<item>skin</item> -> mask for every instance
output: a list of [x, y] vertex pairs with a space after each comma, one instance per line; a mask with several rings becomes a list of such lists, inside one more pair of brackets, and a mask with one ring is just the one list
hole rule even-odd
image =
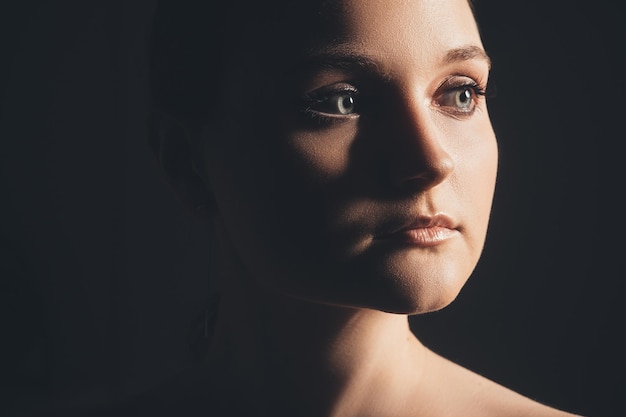
[[[220, 280], [220, 301], [216, 328], [205, 364], [194, 376], [193, 404], [236, 415], [361, 416], [572, 416], [521, 396], [440, 357], [423, 346], [409, 329], [407, 316], [437, 310], [453, 301], [477, 264], [486, 236], [497, 168], [497, 147], [484, 98], [479, 93], [488, 80], [489, 64], [470, 7], [465, 0], [334, 1], [320, 14], [311, 12], [310, 6], [285, 10], [292, 18], [265, 32], [254, 29], [232, 56], [246, 58], [235, 62], [231, 76], [220, 85], [224, 113], [200, 125], [164, 117], [156, 121], [152, 143], [155, 156], [182, 199], [214, 225], [217, 250], [212, 275]], [[412, 228], [418, 233], [443, 233], [445, 239], [432, 245], [399, 238], [382, 238], [420, 218], [444, 214], [449, 221], [443, 228]], [[301, 98], [307, 95], [317, 97], [315, 103]]]

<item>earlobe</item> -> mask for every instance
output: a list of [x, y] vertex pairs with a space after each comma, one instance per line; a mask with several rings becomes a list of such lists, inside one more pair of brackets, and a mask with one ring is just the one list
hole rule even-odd
[[193, 139], [190, 132], [183, 123], [165, 114], [154, 112], [149, 117], [148, 139], [154, 161], [163, 176], [165, 181], [174, 191], [183, 202], [192, 215], [202, 218], [207, 219], [216, 212], [216, 206], [208, 183], [194, 158], [200, 157], [193, 145]]

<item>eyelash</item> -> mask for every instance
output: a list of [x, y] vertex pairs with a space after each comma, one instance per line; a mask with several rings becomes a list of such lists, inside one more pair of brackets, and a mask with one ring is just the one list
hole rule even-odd
[[[301, 98], [299, 107], [300, 113], [312, 122], [322, 127], [358, 118], [361, 114], [364, 104], [360, 102], [359, 97], [361, 96], [358, 89], [352, 85], [348, 84], [340, 84], [329, 88], [323, 88], [306, 94]], [[445, 91], [436, 94], [437, 100], [449, 94], [470, 90], [473, 104], [471, 110], [459, 110], [453, 106], [445, 106], [441, 105], [436, 102], [435, 106], [442, 108], [456, 117], [469, 117], [475, 113], [478, 99], [487, 95], [487, 88], [484, 84], [463, 76], [458, 80], [458, 75], [447, 79], [436, 89]], [[345, 114], [345, 115], [321, 111], [315, 107], [325, 104], [328, 104], [331, 99], [344, 95], [351, 98], [356, 109], [353, 113]]]

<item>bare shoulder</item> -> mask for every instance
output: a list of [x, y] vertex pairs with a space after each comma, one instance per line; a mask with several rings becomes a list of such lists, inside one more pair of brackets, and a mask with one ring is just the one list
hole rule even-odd
[[478, 416], [485, 417], [585, 417], [580, 415], [552, 407], [529, 398], [434, 353], [430, 352], [430, 362], [434, 372], [430, 375], [436, 375], [433, 383], [445, 389], [439, 392], [447, 392], [446, 398], [441, 398], [443, 406], [442, 415], [462, 415], [466, 417]]

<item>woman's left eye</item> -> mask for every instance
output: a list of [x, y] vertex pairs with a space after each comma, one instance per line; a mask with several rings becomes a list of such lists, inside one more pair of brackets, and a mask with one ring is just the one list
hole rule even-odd
[[437, 107], [442, 107], [449, 110], [458, 115], [470, 115], [475, 111], [479, 97], [485, 95], [485, 90], [477, 84], [472, 82], [472, 83], [456, 86], [449, 87], [437, 98], [436, 103]]

